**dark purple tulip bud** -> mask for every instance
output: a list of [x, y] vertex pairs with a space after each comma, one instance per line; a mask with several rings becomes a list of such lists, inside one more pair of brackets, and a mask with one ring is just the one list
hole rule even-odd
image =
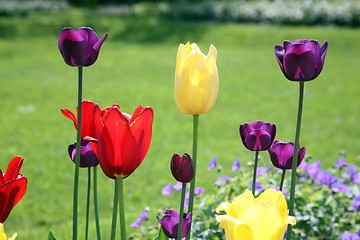
[[255, 122], [242, 124], [239, 129], [240, 131], [240, 136], [242, 140], [242, 141], [246, 148], [252, 151], [261, 151], [269, 149], [274, 140], [276, 133], [276, 124], [266, 123], [262, 121], [253, 121]]
[[105, 34], [100, 40], [95, 32], [91, 28], [87, 27], [83, 27], [76, 30], [69, 28], [65, 28], [61, 30], [58, 42], [58, 46], [61, 54], [66, 64], [79, 67], [84, 66], [89, 66], [93, 64], [97, 59], [101, 46], [106, 39], [109, 34]]
[[190, 182], [193, 179], [194, 175], [194, 167], [193, 162], [189, 154], [185, 153], [182, 157], [175, 153], [172, 157], [170, 165], [171, 170], [172, 174], [177, 181], [184, 183]]
[[[170, 238], [176, 238], [178, 233], [178, 229], [179, 219], [180, 214], [176, 211], [174, 210], [166, 210], [162, 219], [161, 220], [158, 216], [157, 218], [159, 222], [160, 223], [165, 235]], [[182, 238], [184, 238], [188, 233], [190, 229], [191, 223], [192, 215], [193, 214], [189, 213], [190, 214], [184, 213], [183, 218]]]
[[[272, 146], [268, 150], [272, 162], [274, 166], [280, 169], [292, 169], [292, 165], [294, 153], [294, 143], [292, 142], [285, 142], [277, 140], [275, 140]], [[305, 147], [303, 147], [298, 149], [298, 160], [297, 165], [298, 167], [301, 163], [305, 155], [306, 151]]]
[[275, 46], [275, 54], [280, 67], [286, 78], [292, 81], [309, 81], [315, 79], [319, 75], [323, 68], [326, 54], [328, 47], [328, 43], [326, 40], [321, 47], [318, 41], [314, 40], [297, 40], [292, 43], [286, 40], [283, 46]]
[[[86, 168], [84, 167], [90, 167], [98, 165], [98, 159], [95, 153], [91, 147], [89, 142], [85, 140], [81, 140], [80, 155], [80, 167]], [[69, 145], [68, 150], [69, 155], [72, 161], [75, 163], [76, 155], [76, 143]]]

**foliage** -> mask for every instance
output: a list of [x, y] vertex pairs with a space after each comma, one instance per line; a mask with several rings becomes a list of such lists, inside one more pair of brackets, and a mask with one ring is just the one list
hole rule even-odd
[[327, 0], [308, 0], [304, 1], [288, 0], [276, 0], [272, 1], [266, 0], [260, 0], [254, 1], [248, 0], [236, 1], [232, 0], [228, 1], [208, 0], [200, 3], [188, 4], [165, 4], [161, 5], [160, 12], [165, 16], [171, 18], [180, 18], [184, 20], [204, 20], [228, 22], [251, 22], [262, 23], [285, 24], [330, 25], [360, 26], [360, 2], [353, 0], [344, 1], [340, 0], [335, 1]]
[[66, 1], [62, 0], [34, 0], [30, 1], [26, 0], [0, 0], [0, 16], [22, 16], [27, 15], [33, 12], [46, 11], [57, 11], [62, 10], [68, 7], [68, 5]]

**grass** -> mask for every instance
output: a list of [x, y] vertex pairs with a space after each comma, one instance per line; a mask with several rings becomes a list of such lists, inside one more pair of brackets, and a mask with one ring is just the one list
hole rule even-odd
[[[278, 128], [277, 139], [291, 141], [294, 137], [297, 102], [298, 84], [286, 80], [279, 68], [273, 52], [274, 45], [281, 44], [284, 39], [311, 38], [329, 41], [329, 49], [324, 69], [319, 78], [306, 84], [301, 143], [314, 158], [322, 160], [325, 166], [331, 166], [336, 160], [340, 150], [346, 150], [348, 162], [357, 163], [360, 130], [359, 123], [359, 99], [360, 29], [328, 27], [296, 27], [256, 25], [168, 22], [155, 17], [123, 16], [108, 16], [91, 11], [71, 10], [59, 13], [31, 15], [23, 18], [0, 18], [0, 76], [2, 84], [0, 88], [1, 115], [0, 120], [1, 137], [0, 166], [3, 170], [14, 155], [21, 155], [25, 157], [22, 173], [29, 178], [28, 190], [24, 198], [14, 209], [6, 222], [6, 233], [18, 232], [19, 239], [45, 239], [50, 229], [58, 239], [70, 239], [71, 234], [73, 165], [67, 155], [67, 146], [75, 140], [76, 134], [71, 122], [61, 115], [60, 108], [64, 107], [74, 109], [76, 104], [77, 69], [65, 65], [57, 48], [57, 37], [62, 27], [67, 26], [75, 27], [92, 26], [100, 36], [108, 31], [109, 37], [103, 46], [98, 60], [94, 66], [84, 69], [84, 98], [97, 102], [103, 107], [116, 103], [120, 104], [123, 111], [131, 113], [139, 104], [153, 106], [155, 113], [153, 138], [149, 153], [141, 166], [124, 182], [126, 194], [127, 225], [136, 219], [145, 206], [150, 206], [151, 223], [155, 223], [155, 217], [159, 208], [177, 208], [179, 199], [162, 197], [161, 188], [169, 182], [175, 183], [169, 170], [169, 162], [173, 153], [191, 152], [192, 117], [179, 113], [173, 100], [173, 80], [178, 43], [196, 42], [205, 53], [212, 42], [217, 47], [220, 82], [219, 96], [216, 105], [210, 113], [200, 116], [198, 167], [198, 183], [209, 193], [217, 175], [207, 171], [207, 165], [213, 155], [224, 168], [224, 174], [229, 174], [233, 160], [240, 157], [243, 166], [254, 157], [243, 147], [238, 134], [239, 124], [259, 119], [276, 123]], [[104, 240], [109, 238], [114, 181], [105, 178], [99, 169], [99, 203], [101, 207], [100, 215]], [[81, 171], [80, 216], [84, 216], [85, 201], [86, 171]], [[263, 152], [261, 166], [270, 165], [267, 154]], [[80, 218], [80, 231], [85, 222]], [[91, 236], [96, 232], [92, 226]]]

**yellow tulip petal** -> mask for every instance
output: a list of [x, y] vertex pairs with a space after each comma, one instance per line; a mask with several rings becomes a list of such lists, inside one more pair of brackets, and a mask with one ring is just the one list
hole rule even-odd
[[243, 194], [242, 194], [235, 199], [231, 204], [231, 205], [235, 212], [232, 216], [236, 218], [239, 218], [245, 210], [246, 209], [254, 204], [254, 199], [255, 199], [252, 193], [252, 192], [247, 189], [246, 189]]
[[241, 222], [234, 218], [230, 216], [226, 215], [216, 215], [216, 220], [220, 223], [220, 227], [224, 228], [226, 237], [227, 240], [237, 240], [236, 235], [237, 237], [236, 229], [235, 227], [239, 224], [241, 224]]

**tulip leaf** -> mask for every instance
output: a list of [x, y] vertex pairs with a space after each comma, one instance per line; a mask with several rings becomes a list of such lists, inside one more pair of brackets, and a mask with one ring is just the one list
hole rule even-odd
[[52, 233], [51, 230], [48, 235], [48, 240], [56, 240], [56, 239]]
[[159, 233], [157, 237], [158, 238], [153, 239], [156, 240], [169, 240], [169, 239], [164, 233], [162, 227], [159, 228]]

